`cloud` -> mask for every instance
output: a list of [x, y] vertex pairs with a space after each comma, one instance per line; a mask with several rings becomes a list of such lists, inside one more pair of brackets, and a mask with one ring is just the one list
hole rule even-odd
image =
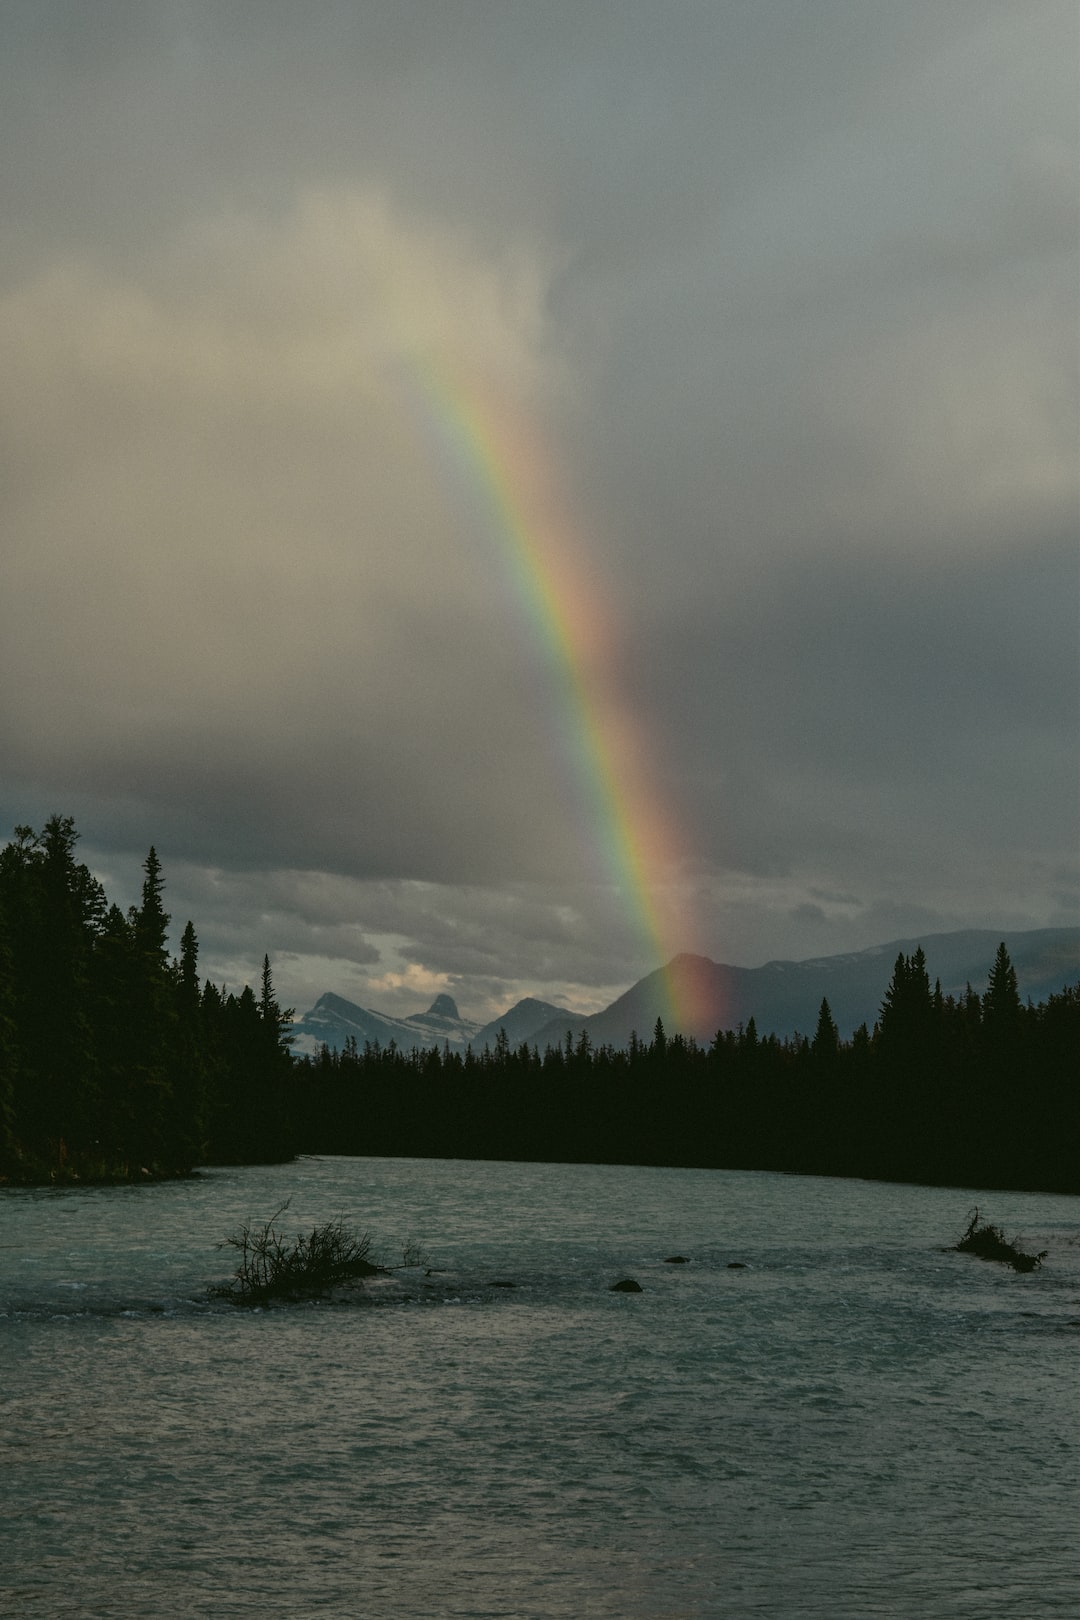
[[[418, 1002], [444, 990], [459, 998], [463, 1011], [483, 1021], [500, 1013], [527, 991], [584, 1013], [604, 1007], [642, 970], [640, 944], [617, 895], [601, 890], [525, 885], [485, 888], [388, 879], [362, 880], [334, 871], [210, 867], [172, 857], [164, 850], [165, 900], [174, 952], [186, 920], [193, 919], [200, 941], [200, 974], [230, 988], [257, 981], [264, 950], [270, 955], [277, 983], [285, 998], [304, 1011], [327, 989], [383, 1011], [403, 1015], [419, 1010]], [[96, 847], [87, 837], [79, 853], [121, 909], [139, 901], [142, 856]]]
[[542, 272], [522, 251], [490, 264], [459, 238], [401, 223], [385, 201], [344, 192], [305, 198], [280, 225], [236, 217], [198, 225], [139, 281], [121, 280], [82, 263], [53, 268], [9, 293], [0, 305], [1, 392], [7, 421], [3, 636], [3, 742], [11, 772], [29, 783], [76, 785], [86, 795], [124, 794], [167, 823], [182, 851], [237, 845], [288, 862], [291, 829], [303, 824], [307, 855], [360, 874], [482, 878], [564, 867], [566, 841], [551, 794], [552, 757], [532, 662], [517, 652], [523, 630], [500, 534], [478, 522], [468, 487], [440, 473], [428, 441], [440, 426], [409, 369], [413, 357], [464, 352], [475, 375], [541, 410], [545, 388], [559, 389], [566, 368], [546, 350]]
[[[927, 927], [1076, 918], [1077, 494], [1075, 23], [1058, 3], [765, 6], [444, 5], [98, 5], [53, 0], [13, 16], [0, 69], [0, 208], [0, 807], [12, 823], [66, 810], [130, 899], [150, 841], [164, 857], [174, 913], [196, 920], [209, 970], [231, 979], [273, 951], [285, 999], [305, 1005], [327, 987], [401, 1011], [439, 984], [479, 1016], [526, 990], [586, 1006], [654, 966], [629, 893], [612, 886], [613, 826], [667, 810], [671, 835], [642, 849], [642, 876], [708, 953], [739, 962], [848, 948]], [[575, 694], [558, 667], [555, 626], [514, 571], [495, 464], [483, 470], [461, 412], [468, 399], [544, 466], [574, 586], [556, 604], [578, 628]], [[581, 698], [618, 767], [603, 805], [581, 769]]]

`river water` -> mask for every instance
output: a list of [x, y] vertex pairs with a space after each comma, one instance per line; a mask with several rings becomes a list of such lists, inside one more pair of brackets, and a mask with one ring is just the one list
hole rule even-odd
[[[0, 1614], [22, 1617], [457, 1617], [733, 1617], [1075, 1617], [1080, 1608], [1080, 1200], [757, 1174], [639, 1168], [325, 1158], [272, 1167], [213, 1170], [187, 1184], [71, 1191], [0, 1190]], [[217, 1242], [248, 1219], [265, 1220], [286, 1197], [291, 1231], [337, 1216], [372, 1234], [374, 1256], [398, 1268], [348, 1301], [242, 1311], [205, 1293], [231, 1269]], [[1050, 1256], [1031, 1276], [948, 1251], [977, 1198], [986, 1216]], [[408, 1242], [425, 1250], [423, 1265], [398, 1266]], [[609, 1291], [627, 1275], [641, 1282], [640, 1295]]]

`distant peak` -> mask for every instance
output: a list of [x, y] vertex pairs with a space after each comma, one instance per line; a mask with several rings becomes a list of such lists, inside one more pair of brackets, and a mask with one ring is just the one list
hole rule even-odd
[[436, 1016], [460, 1021], [460, 1015], [455, 1000], [449, 995], [444, 993], [437, 996], [429, 1008], [427, 1016]]
[[316, 1008], [321, 1008], [325, 1010], [335, 1012], [356, 1013], [364, 1010], [356, 1004], [332, 992], [327, 992], [320, 996], [316, 1004]]

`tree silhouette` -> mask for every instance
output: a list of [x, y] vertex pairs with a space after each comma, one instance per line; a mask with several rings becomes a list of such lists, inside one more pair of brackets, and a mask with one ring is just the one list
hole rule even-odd
[[820, 1006], [816, 1030], [811, 1046], [812, 1053], [819, 1062], [828, 1062], [834, 1060], [838, 1055], [840, 1047], [839, 1033], [831, 1012], [827, 998], [823, 998]]
[[998, 947], [988, 981], [987, 989], [982, 999], [982, 1010], [985, 1027], [996, 1034], [1014, 1029], [1021, 1018], [1023, 1010], [1018, 988], [1017, 976], [1003, 940]]
[[146, 857], [140, 905], [123, 914], [75, 855], [77, 834], [70, 818], [54, 815], [39, 834], [24, 826], [0, 852], [0, 1179], [44, 1180], [176, 1173], [198, 1162], [262, 1162], [304, 1151], [702, 1165], [1080, 1191], [1080, 1091], [1074, 1074], [1080, 1041], [1080, 986], [1066, 986], [1039, 1007], [1021, 1005], [1015, 971], [1003, 941], [982, 994], [969, 986], [958, 998], [931, 987], [923, 950], [897, 958], [873, 1035], [864, 1026], [842, 1041], [827, 1000], [820, 1004], [813, 1040], [761, 1035], [754, 1019], [702, 1046], [657, 1020], [649, 1046], [634, 1037], [626, 1051], [571, 1037], [544, 1051], [510, 1045], [503, 1032], [483, 1053], [355, 1045], [298, 1061], [290, 1052], [290, 1013], [277, 1000], [269, 957], [264, 955], [259, 989], [228, 993], [208, 980], [199, 991], [199, 942], [192, 922], [184, 928], [177, 960], [169, 959], [162, 869], [155, 848]]

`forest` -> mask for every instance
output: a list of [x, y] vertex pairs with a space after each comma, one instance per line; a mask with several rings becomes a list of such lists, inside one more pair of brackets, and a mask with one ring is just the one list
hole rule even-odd
[[1080, 1192], [1080, 985], [1067, 987], [1036, 1008], [1022, 1004], [1007, 951], [1002, 944], [983, 995], [970, 987], [957, 999], [930, 985], [923, 951], [898, 958], [873, 1031], [862, 1025], [850, 1041], [841, 1041], [827, 1002], [822, 1002], [813, 1035], [782, 1039], [759, 1035], [753, 1019], [736, 1031], [720, 1031], [707, 1046], [665, 1032], [659, 1020], [648, 1043], [633, 1040], [628, 1050], [590, 1046], [587, 1035], [541, 1053], [525, 1044], [513, 1051], [503, 1038], [481, 1052], [328, 1049], [297, 1064], [302, 1102], [297, 1117], [302, 1151], [647, 1164], [767, 1170], [957, 1185]]
[[123, 913], [76, 855], [77, 834], [72, 818], [54, 814], [39, 834], [22, 825], [0, 852], [0, 1179], [15, 1182], [143, 1179], [186, 1174], [198, 1163], [267, 1162], [293, 1155], [288, 1111], [294, 1071], [286, 1033], [291, 1015], [277, 1003], [266, 958], [259, 996], [246, 986], [239, 995], [199, 981], [197, 935], [190, 921], [183, 931], [178, 959], [170, 958], [161, 866], [153, 847], [146, 857], [140, 904]]
[[275, 1162], [301, 1153], [627, 1163], [782, 1171], [959, 1185], [1080, 1193], [1080, 983], [1035, 1006], [1022, 1002], [1006, 947], [1001, 944], [985, 990], [947, 996], [930, 980], [923, 951], [898, 956], [875, 1023], [843, 1041], [824, 1001], [812, 1035], [760, 1036], [753, 1020], [702, 1045], [657, 1026], [624, 1050], [590, 1045], [587, 1035], [541, 1051], [500, 1038], [479, 1052], [370, 1046], [295, 1058], [289, 1048], [290, 1011], [278, 1005], [266, 956], [259, 991], [229, 992], [199, 978], [196, 930], [188, 921], [175, 960], [169, 956], [161, 866], [153, 848], [145, 861], [141, 903], [123, 914], [77, 857], [72, 819], [54, 815], [39, 834], [22, 826], [0, 853], [0, 1180], [25, 1183], [145, 1178], [189, 1173], [197, 1164]]

